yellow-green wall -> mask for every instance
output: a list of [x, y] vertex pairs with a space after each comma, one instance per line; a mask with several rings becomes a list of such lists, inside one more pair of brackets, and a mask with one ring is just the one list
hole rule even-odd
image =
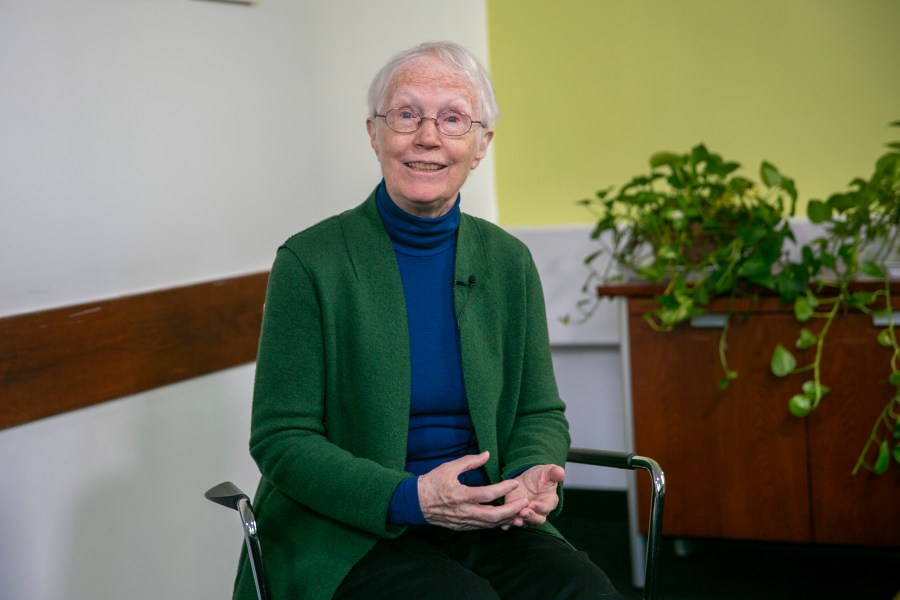
[[898, 139], [898, 131], [886, 125], [900, 118], [900, 0], [553, 0], [487, 0], [490, 62], [502, 115], [493, 139], [500, 223], [509, 226], [590, 222], [590, 216], [573, 202], [646, 169], [648, 155], [657, 150], [685, 151], [698, 142], [744, 165], [746, 174], [756, 176], [761, 159], [769, 160], [796, 180], [802, 200], [842, 190], [854, 176], [868, 176], [886, 141]]

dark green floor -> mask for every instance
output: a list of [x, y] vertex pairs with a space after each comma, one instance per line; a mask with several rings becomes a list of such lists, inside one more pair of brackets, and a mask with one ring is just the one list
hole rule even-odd
[[[675, 555], [675, 540], [664, 538], [658, 575], [657, 596], [658, 600], [824, 600], [841, 599], [864, 600], [892, 600], [900, 590], [900, 547], [891, 549], [858, 548], [793, 544], [704, 540], [690, 540], [687, 554]], [[607, 573], [627, 600], [642, 598], [641, 591], [632, 588], [625, 493], [621, 492], [603, 492], [567, 489], [565, 509], [556, 524], [575, 546], [586, 551]]]

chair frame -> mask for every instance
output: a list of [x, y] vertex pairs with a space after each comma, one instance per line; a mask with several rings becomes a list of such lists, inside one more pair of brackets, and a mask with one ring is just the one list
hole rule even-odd
[[239, 513], [253, 576], [259, 600], [271, 600], [269, 593], [268, 582], [263, 566], [261, 549], [256, 522], [249, 497], [230, 481], [226, 481], [211, 488], [204, 494], [206, 498], [218, 504], [234, 509]]
[[[651, 479], [652, 489], [648, 535], [648, 541], [646, 549], [643, 595], [644, 600], [652, 600], [655, 591], [658, 557], [661, 540], [663, 512], [666, 487], [664, 474], [657, 462], [652, 459], [632, 453], [579, 448], [570, 448], [566, 462], [622, 469], [633, 471], [639, 469], [647, 471]], [[271, 600], [268, 583], [263, 565], [261, 547], [256, 523], [249, 497], [231, 482], [227, 481], [210, 488], [205, 494], [206, 499], [235, 510], [239, 513], [253, 576], [259, 600]]]
[[660, 550], [666, 486], [664, 473], [655, 460], [634, 453], [578, 448], [570, 448], [566, 462], [629, 470], [634, 471], [638, 469], [644, 470], [649, 474], [651, 481], [651, 493], [650, 514], [648, 527], [643, 588], [643, 600], [653, 600], [657, 579], [658, 559]]

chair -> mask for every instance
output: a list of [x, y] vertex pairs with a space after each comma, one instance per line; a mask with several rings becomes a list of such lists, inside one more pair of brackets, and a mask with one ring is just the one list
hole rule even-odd
[[[643, 596], [645, 600], [652, 600], [656, 579], [657, 562], [660, 544], [665, 492], [665, 481], [663, 472], [654, 460], [632, 453], [576, 448], [571, 448], [568, 453], [567, 462], [584, 464], [630, 470], [642, 469], [647, 471], [651, 477], [652, 489], [648, 535], [646, 551]], [[205, 494], [207, 499], [235, 510], [239, 513], [243, 529], [245, 541], [259, 600], [271, 600], [263, 564], [260, 543], [258, 538], [256, 523], [249, 497], [231, 482], [224, 482], [208, 490]]]

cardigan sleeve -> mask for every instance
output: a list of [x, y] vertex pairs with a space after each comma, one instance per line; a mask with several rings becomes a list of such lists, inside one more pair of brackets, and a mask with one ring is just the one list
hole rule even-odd
[[282, 247], [277, 254], [269, 279], [257, 361], [251, 424], [250, 450], [264, 478], [283, 494], [332, 519], [380, 536], [393, 537], [403, 532], [403, 527], [386, 524], [386, 515], [392, 495], [401, 481], [411, 475], [356, 456], [329, 440], [325, 410], [325, 347], [320, 302], [309, 273], [300, 260], [289, 248]]

